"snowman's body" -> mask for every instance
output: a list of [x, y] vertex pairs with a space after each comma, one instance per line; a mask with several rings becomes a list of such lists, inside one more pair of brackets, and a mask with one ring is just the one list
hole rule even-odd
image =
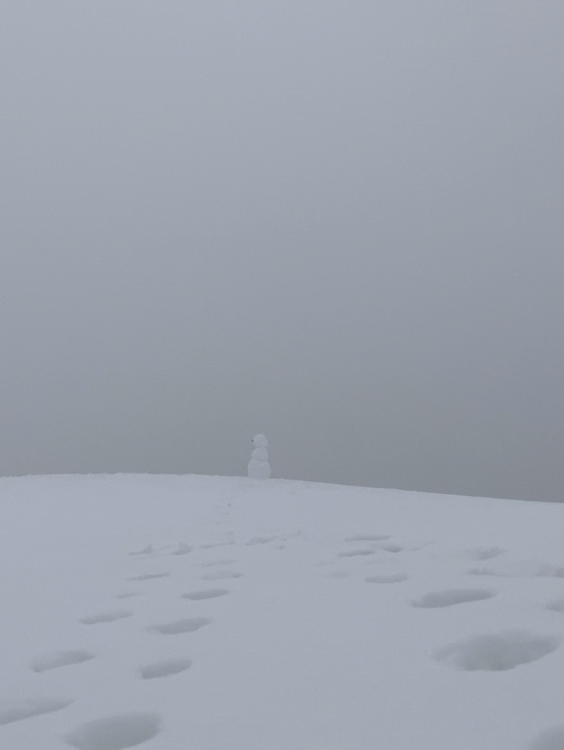
[[253, 438], [254, 449], [252, 453], [248, 466], [248, 478], [265, 480], [271, 478], [271, 469], [269, 461], [268, 444], [266, 437], [260, 433]]

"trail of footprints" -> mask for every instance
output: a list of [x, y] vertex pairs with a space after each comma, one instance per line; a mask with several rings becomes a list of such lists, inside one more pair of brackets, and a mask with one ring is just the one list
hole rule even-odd
[[[546, 636], [512, 628], [499, 633], [477, 635], [449, 644], [432, 654], [436, 661], [452, 668], [464, 671], [505, 671], [540, 659], [555, 651], [563, 640], [557, 635]], [[141, 744], [155, 737], [162, 730], [162, 720], [158, 714], [149, 712], [133, 712], [98, 719], [81, 724], [63, 738], [67, 744], [80, 750], [120, 750]], [[484, 547], [469, 551], [468, 556], [472, 561], [490, 564], [471, 568], [467, 572], [471, 575], [508, 577], [525, 575], [564, 578], [564, 568], [533, 561], [495, 569], [490, 562], [504, 552], [499, 547]], [[497, 593], [489, 588], [448, 588], [429, 592], [407, 602], [414, 609], [431, 610], [479, 602], [495, 597]], [[359, 534], [345, 538], [347, 547], [336, 555], [341, 560], [372, 557], [382, 552], [395, 555], [404, 551], [404, 547], [392, 541], [388, 534]], [[71, 704], [71, 699], [29, 699], [0, 703], [0, 725], [62, 710]], [[67, 649], [39, 656], [30, 661], [29, 668], [37, 673], [79, 665], [96, 658], [96, 653], [83, 649]], [[137, 667], [137, 678], [143, 680], [153, 680], [181, 674], [192, 667], [192, 659], [176, 656]], [[211, 624], [212, 619], [203, 615], [149, 625], [146, 631], [157, 636], [179, 636], [195, 632]], [[242, 573], [228, 569], [235, 561], [232, 557], [204, 562], [200, 564], [206, 571], [200, 576], [207, 581], [226, 581], [240, 578]], [[564, 725], [551, 728], [541, 733], [526, 750], [564, 750]], [[87, 626], [105, 625], [130, 617], [135, 613], [128, 609], [114, 609], [82, 616], [78, 622]], [[183, 593], [181, 597], [194, 603], [228, 596], [231, 590], [221, 587], [210, 587]], [[399, 584], [408, 580], [408, 573], [399, 570], [366, 576], [366, 584]], [[131, 576], [129, 580], [138, 583], [170, 577], [169, 571], [153, 571]], [[159, 555], [151, 544], [128, 554], [140, 558], [153, 558]], [[168, 553], [177, 556], [189, 554], [194, 549], [185, 543], [179, 543]], [[275, 541], [276, 537], [262, 536], [249, 539], [247, 546], [261, 545]], [[546, 608], [557, 613], [564, 613], [564, 598], [547, 603]], [[143, 591], [122, 591], [116, 598], [123, 600], [140, 596]], [[346, 570], [334, 570], [329, 577], [344, 578], [353, 573]], [[230, 546], [233, 542], [220, 542], [202, 545], [202, 549]]]
[[[451, 668], [463, 671], [505, 671], [542, 659], [557, 650], [563, 641], [559, 635], [545, 635], [518, 629], [508, 629], [501, 632], [476, 635], [447, 645], [431, 654], [433, 659]], [[506, 578], [515, 577], [541, 577], [564, 578], [564, 566], [556, 566], [533, 560], [503, 565], [497, 568], [491, 564], [493, 560], [503, 554], [504, 550], [497, 546], [476, 548], [466, 552], [469, 559], [477, 563], [487, 563], [469, 568], [466, 572], [470, 575]], [[412, 608], [433, 610], [474, 603], [494, 598], [498, 592], [487, 588], [465, 588], [459, 587], [428, 592], [408, 602]], [[343, 541], [363, 546], [349, 546], [337, 554], [338, 560], [371, 557], [382, 551], [396, 554], [405, 550], [402, 546], [391, 541], [389, 535], [369, 534], [360, 534], [348, 537]], [[564, 724], [545, 730], [527, 746], [526, 750], [564, 750]], [[398, 584], [408, 580], [408, 575], [401, 570], [366, 576], [364, 580], [369, 584]], [[564, 597], [549, 602], [545, 605], [547, 610], [564, 614]], [[346, 578], [353, 574], [351, 570], [335, 569], [328, 576], [332, 578]]]
[[[133, 712], [93, 720], [80, 725], [66, 735], [64, 739], [67, 744], [80, 750], [120, 750], [141, 744], [153, 738], [162, 730], [162, 720], [158, 714], [149, 712]], [[46, 698], [9, 701], [0, 702], [0, 725], [24, 720], [43, 714], [59, 711], [69, 706], [73, 700]], [[97, 653], [84, 649], [67, 649], [41, 655], [31, 660], [29, 667], [35, 674], [81, 664], [96, 659]], [[136, 671], [138, 679], [151, 680], [178, 675], [190, 669], [192, 662], [190, 658], [174, 656], [170, 658], [139, 666]], [[145, 628], [146, 632], [160, 636], [178, 636], [195, 632], [212, 623], [211, 617], [197, 616], [154, 624]], [[115, 609], [88, 614], [79, 619], [80, 623], [87, 626], [96, 626], [113, 623], [130, 617], [135, 613], [128, 609]], [[210, 572], [201, 574], [203, 579], [215, 580], [240, 578], [242, 574], [228, 568], [236, 561], [232, 559], [220, 559], [202, 563]], [[181, 594], [180, 598], [195, 602], [206, 601], [226, 596], [231, 593], [229, 589], [216, 587], [198, 589]], [[166, 571], [140, 573], [130, 577], [129, 581], [146, 582], [169, 577], [170, 573]], [[158, 553], [151, 544], [128, 555], [141, 558], [157, 557]], [[189, 554], [194, 548], [181, 542], [169, 554], [177, 556]], [[136, 590], [120, 592], [116, 598], [123, 600], [139, 596], [144, 592]], [[206, 549], [225, 545], [219, 543], [201, 546]], [[265, 543], [266, 539], [254, 539], [251, 544]]]

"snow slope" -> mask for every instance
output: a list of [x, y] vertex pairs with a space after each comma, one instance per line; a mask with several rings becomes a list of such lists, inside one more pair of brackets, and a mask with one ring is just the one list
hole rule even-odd
[[564, 746], [564, 707], [561, 688], [564, 671], [564, 582], [563, 507], [559, 505], [433, 495], [293, 482], [190, 476], [122, 475], [31, 477], [0, 480], [2, 606], [0, 616], [0, 750], [116, 750], [137, 745], [145, 750], [414, 750], [562, 750]]

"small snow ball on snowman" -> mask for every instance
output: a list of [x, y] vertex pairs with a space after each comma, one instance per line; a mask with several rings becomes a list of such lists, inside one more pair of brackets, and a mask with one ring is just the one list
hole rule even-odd
[[254, 448], [251, 455], [251, 458], [248, 464], [248, 477], [254, 479], [269, 479], [271, 476], [271, 469], [269, 461], [268, 446], [268, 442], [264, 434], [259, 434], [254, 437], [252, 441]]

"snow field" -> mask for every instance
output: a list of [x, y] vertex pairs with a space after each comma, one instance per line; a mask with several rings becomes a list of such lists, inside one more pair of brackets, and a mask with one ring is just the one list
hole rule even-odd
[[561, 548], [562, 506], [353, 488], [295, 482], [227, 478], [120, 476], [38, 477], [0, 480], [3, 612], [0, 627], [0, 748], [8, 750], [115, 750], [140, 746], [147, 750], [225, 750], [294, 750], [436, 749], [564, 750], [560, 687], [564, 664], [564, 552]]

